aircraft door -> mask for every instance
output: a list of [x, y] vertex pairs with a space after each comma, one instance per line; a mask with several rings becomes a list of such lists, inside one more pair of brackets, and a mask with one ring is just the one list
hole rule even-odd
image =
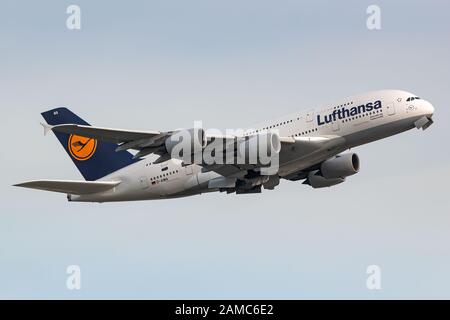
[[147, 177], [143, 176], [139, 178], [140, 185], [142, 189], [147, 189], [149, 186]]
[[394, 103], [390, 103], [386, 105], [387, 114], [390, 116], [395, 114], [396, 113], [395, 108], [395, 107]]

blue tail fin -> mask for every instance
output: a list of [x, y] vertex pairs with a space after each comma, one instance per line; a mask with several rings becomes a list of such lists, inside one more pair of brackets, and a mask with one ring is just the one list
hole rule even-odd
[[[127, 151], [123, 151], [115, 152], [118, 144], [100, 141], [75, 135], [71, 135], [62, 133], [54, 132], [60, 142], [85, 179], [85, 180], [92, 181], [99, 179], [111, 173], [138, 161], [140, 159], [133, 159], [133, 155]], [[66, 108], [57, 108], [42, 113], [43, 117], [49, 125], [70, 124], [89, 125], [89, 124]]]

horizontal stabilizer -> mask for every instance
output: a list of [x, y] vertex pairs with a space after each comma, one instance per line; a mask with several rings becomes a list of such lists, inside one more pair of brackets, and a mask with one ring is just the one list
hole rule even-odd
[[121, 181], [81, 181], [59, 180], [36, 180], [13, 185], [15, 186], [49, 191], [70, 194], [78, 195], [91, 194], [106, 191], [113, 188], [118, 185]]

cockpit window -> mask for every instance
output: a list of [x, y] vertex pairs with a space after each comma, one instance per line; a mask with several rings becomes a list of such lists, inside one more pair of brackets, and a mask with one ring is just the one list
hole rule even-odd
[[417, 99], [421, 99], [418, 97], [409, 97], [409, 99], [408, 97], [406, 101], [412, 101]]

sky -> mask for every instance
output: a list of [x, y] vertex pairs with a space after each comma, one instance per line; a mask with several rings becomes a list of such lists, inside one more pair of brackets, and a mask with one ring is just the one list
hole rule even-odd
[[[450, 153], [445, 146], [448, 140], [450, 65], [449, 1], [295, 1], [291, 0], [165, 1], [0, 1], [0, 90], [1, 130], [4, 148], [0, 148], [2, 177], [0, 187], [0, 298], [47, 299], [226, 299], [390, 299], [450, 299], [450, 203], [447, 182], [450, 172]], [[336, 187], [315, 190], [298, 182], [283, 181], [276, 190], [247, 195], [210, 194], [172, 200], [96, 204], [67, 202], [66, 195], [12, 187], [15, 183], [36, 179], [83, 179], [52, 134], [43, 137], [40, 112], [65, 105], [89, 122], [98, 126], [147, 130], [167, 130], [190, 126], [199, 119], [205, 128], [240, 128], [360, 93], [380, 89], [405, 89], [431, 102], [435, 106], [434, 125], [425, 131], [415, 130], [353, 149], [361, 158], [361, 171]], [[73, 3], [81, 8], [81, 30], [68, 30], [66, 8]], [[368, 30], [366, 7], [374, 4], [381, 8], [381, 30]], [[81, 270], [81, 290], [68, 290], [66, 268], [76, 264]], [[378, 265], [381, 271], [381, 290], [369, 290], [366, 285], [369, 265]]]

